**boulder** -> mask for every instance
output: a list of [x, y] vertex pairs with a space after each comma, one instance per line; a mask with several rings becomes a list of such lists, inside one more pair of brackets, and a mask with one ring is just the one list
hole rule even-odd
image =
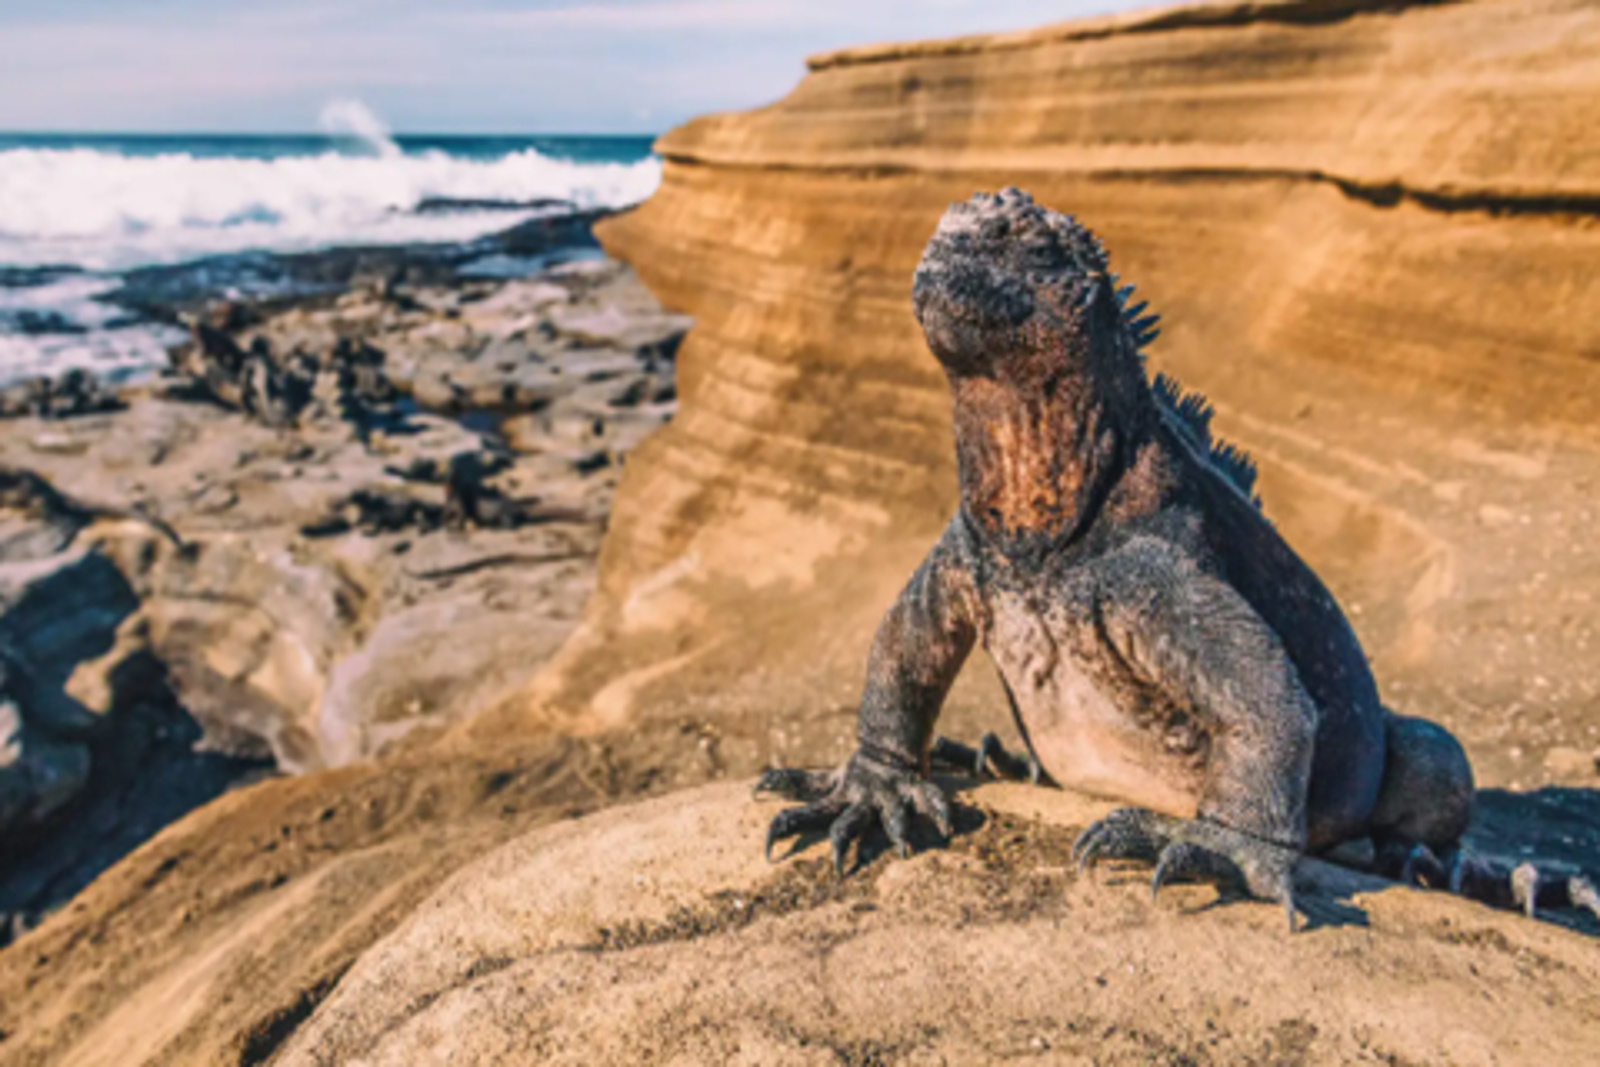
[[1599, 1018], [1592, 997], [1600, 962], [1585, 936], [1306, 860], [1298, 876], [1314, 926], [1290, 936], [1276, 906], [1242, 902], [1216, 905], [1212, 889], [1173, 887], [1152, 903], [1142, 874], [1074, 875], [1069, 851], [1078, 829], [1109, 806], [1064, 792], [990, 785], [965, 795], [954, 843], [899, 862], [874, 849], [844, 882], [834, 878], [823, 843], [769, 866], [759, 846], [774, 805], [754, 802], [744, 782], [705, 788], [535, 831], [460, 871], [349, 970], [272, 1061], [282, 1067], [435, 1063], [971, 1063], [1030, 1057], [1072, 1062], [1576, 1062], [1588, 1057]]

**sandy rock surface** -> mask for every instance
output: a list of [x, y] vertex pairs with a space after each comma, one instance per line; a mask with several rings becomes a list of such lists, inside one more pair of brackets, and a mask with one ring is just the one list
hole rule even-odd
[[1245, 903], [1216, 905], [1210, 889], [1171, 889], [1152, 905], [1140, 872], [1106, 870], [1093, 877], [1074, 876], [1068, 853], [1076, 831], [1108, 808], [1069, 794], [991, 785], [965, 795], [960, 834], [950, 851], [931, 849], [904, 863], [879, 855], [842, 884], [833, 879], [820, 844], [771, 868], [756, 846], [773, 805], [751, 802], [745, 786], [731, 783], [591, 816], [515, 840], [458, 874], [361, 959], [273, 1062], [286, 1065], [465, 1063], [981, 1063], [1032, 1057], [1046, 1062], [1579, 1063], [1600, 1033], [1600, 960], [1590, 939], [1433, 894], [1400, 890], [1312, 862], [1299, 875], [1314, 927], [1290, 937], [1275, 907]]

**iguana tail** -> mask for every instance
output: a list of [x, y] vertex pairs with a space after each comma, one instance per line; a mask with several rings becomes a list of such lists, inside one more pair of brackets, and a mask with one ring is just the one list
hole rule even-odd
[[1532, 918], [1540, 908], [1582, 908], [1600, 917], [1600, 894], [1585, 872], [1548, 863], [1541, 867], [1529, 862], [1510, 865], [1473, 855], [1461, 844], [1473, 815], [1476, 793], [1471, 769], [1461, 745], [1447, 730], [1427, 720], [1390, 713], [1385, 720], [1385, 768], [1378, 801], [1369, 821], [1375, 847], [1375, 872], [1413, 886], [1446, 890], [1495, 907], [1519, 909]]

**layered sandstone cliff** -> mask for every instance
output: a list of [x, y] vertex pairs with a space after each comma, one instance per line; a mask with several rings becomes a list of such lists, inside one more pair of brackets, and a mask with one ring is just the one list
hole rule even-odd
[[[1536, 779], [1499, 752], [1507, 714], [1522, 714], [1530, 755], [1593, 743], [1572, 727], [1600, 698], [1595, 648], [1600, 582], [1588, 536], [1600, 482], [1593, 427], [1600, 412], [1600, 61], [1600, 10], [1572, 0], [1432, 4], [1316, 2], [1211, 5], [1072, 24], [1016, 35], [863, 49], [819, 56], [793, 94], [763, 110], [700, 119], [663, 137], [664, 187], [642, 209], [607, 224], [601, 238], [667, 302], [698, 322], [681, 354], [682, 415], [631, 464], [604, 555], [602, 592], [580, 637], [522, 707], [563, 711], [594, 729], [685, 706], [759, 708], [775, 756], [820, 702], [841, 709], [841, 738], [873, 622], [954, 508], [946, 387], [909, 314], [909, 275], [940, 211], [975, 190], [1015, 184], [1087, 221], [1112, 249], [1113, 264], [1165, 318], [1154, 361], [1215, 400], [1221, 429], [1259, 459], [1268, 512], [1347, 604], [1396, 703], [1455, 722], [1492, 779]], [[955, 705], [994, 717], [981, 679]]]

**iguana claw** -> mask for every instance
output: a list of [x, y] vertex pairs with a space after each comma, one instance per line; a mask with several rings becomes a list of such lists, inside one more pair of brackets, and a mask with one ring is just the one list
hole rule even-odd
[[1516, 903], [1530, 919], [1536, 918], [1539, 872], [1532, 863], [1522, 863], [1511, 872], [1510, 879], [1511, 890]]
[[1087, 828], [1074, 843], [1072, 857], [1080, 875], [1089, 870], [1099, 858], [1124, 859], [1151, 862], [1157, 860], [1168, 838], [1164, 828], [1155, 825], [1162, 817], [1138, 809], [1126, 808], [1117, 810]]
[[806, 832], [824, 829], [834, 822], [837, 811], [825, 803], [816, 803], [805, 807], [789, 809], [775, 817], [769, 827], [765, 844], [765, 856], [771, 863], [773, 846], [780, 840]]
[[1080, 874], [1102, 858], [1156, 863], [1151, 884], [1152, 901], [1164, 885], [1180, 880], [1195, 880], [1236, 885], [1257, 898], [1282, 902], [1289, 912], [1291, 932], [1296, 928], [1292, 878], [1296, 851], [1205, 820], [1181, 820], [1142, 809], [1126, 808], [1115, 811], [1086, 829], [1075, 844], [1073, 852]]
[[1007, 750], [997, 735], [991, 732], [983, 735], [977, 747], [973, 748], [941, 736], [936, 739], [930, 753], [930, 761], [980, 779], [987, 773], [1000, 780], [1026, 781], [1034, 785], [1040, 784], [1043, 774], [1040, 764], [1032, 755], [1024, 756], [1014, 755]]
[[755, 793], [769, 792], [809, 803], [780, 812], [770, 823], [766, 837], [768, 857], [776, 841], [827, 828], [836, 872], [842, 878], [846, 872], [848, 851], [876, 821], [883, 829], [893, 850], [902, 858], [911, 856], [910, 834], [912, 812], [930, 819], [946, 839], [954, 832], [950, 803], [936, 783], [905, 767], [894, 766], [858, 751], [840, 773], [820, 774], [783, 769], [767, 771], [756, 784]]

